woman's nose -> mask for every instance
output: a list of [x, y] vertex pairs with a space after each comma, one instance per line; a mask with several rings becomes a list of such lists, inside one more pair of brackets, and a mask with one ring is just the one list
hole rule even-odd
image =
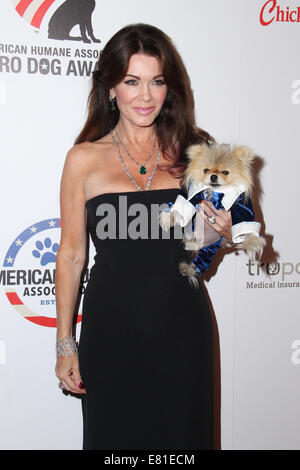
[[142, 99], [144, 101], [150, 101], [152, 97], [150, 88], [148, 84], [145, 84], [141, 86], [140, 91], [140, 99]]

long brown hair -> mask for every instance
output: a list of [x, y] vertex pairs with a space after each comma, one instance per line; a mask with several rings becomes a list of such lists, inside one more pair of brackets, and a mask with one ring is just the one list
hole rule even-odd
[[159, 144], [164, 155], [172, 161], [172, 165], [159, 168], [168, 170], [176, 176], [181, 175], [186, 166], [187, 160], [185, 152], [189, 145], [199, 143], [211, 144], [215, 141], [207, 132], [197, 127], [195, 123], [194, 102], [189, 76], [181, 58], [171, 40], [163, 31], [151, 25], [140, 23], [125, 26], [109, 40], [102, 51], [92, 77], [92, 87], [88, 100], [88, 115], [87, 120], [75, 143], [76, 144], [86, 141], [95, 141], [107, 135], [116, 125], [119, 119], [119, 111], [117, 107], [113, 112], [110, 108], [109, 90], [121, 82], [127, 72], [130, 58], [133, 54], [141, 53], [156, 57], [161, 63], [164, 80], [167, 86], [167, 95], [160, 113], [156, 118], [155, 123]]

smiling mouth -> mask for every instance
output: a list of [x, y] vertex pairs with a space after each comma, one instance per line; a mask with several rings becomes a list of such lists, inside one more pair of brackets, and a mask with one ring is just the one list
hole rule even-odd
[[153, 106], [151, 107], [144, 108], [142, 107], [135, 107], [133, 108], [137, 113], [145, 115], [148, 114], [149, 114], [156, 108]]

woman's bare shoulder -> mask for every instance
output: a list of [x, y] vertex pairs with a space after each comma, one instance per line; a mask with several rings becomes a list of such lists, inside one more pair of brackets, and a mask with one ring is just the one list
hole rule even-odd
[[82, 142], [78, 144], [73, 145], [68, 152], [67, 157], [73, 160], [83, 160], [83, 164], [85, 163], [87, 164], [95, 158], [99, 159], [98, 158], [102, 156], [105, 156], [107, 152], [111, 150], [113, 143], [109, 134], [93, 142]]
[[111, 147], [113, 144], [109, 134], [100, 139], [92, 142], [88, 142], [88, 141], [73, 145], [67, 153], [66, 160], [73, 164], [82, 168], [89, 168], [89, 165], [94, 163], [95, 159], [99, 160], [99, 157], [105, 157], [107, 153], [111, 151]]

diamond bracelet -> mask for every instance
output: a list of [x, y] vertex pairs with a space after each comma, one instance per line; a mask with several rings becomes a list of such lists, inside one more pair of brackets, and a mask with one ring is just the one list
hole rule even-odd
[[78, 345], [75, 339], [75, 335], [71, 337], [65, 337], [57, 340], [56, 343], [56, 357], [63, 356], [70, 356], [73, 354], [78, 354]]

